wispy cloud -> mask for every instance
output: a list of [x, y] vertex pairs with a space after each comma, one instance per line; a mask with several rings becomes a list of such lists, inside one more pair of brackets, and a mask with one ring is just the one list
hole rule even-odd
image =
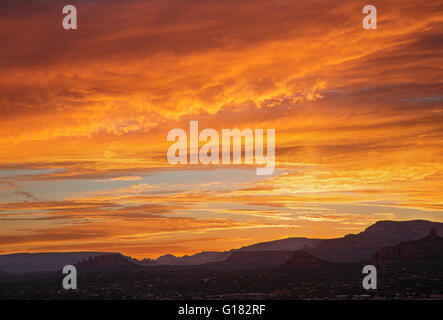
[[[413, 2], [378, 1], [379, 22], [377, 30], [364, 31], [361, 26], [361, 8], [365, 3], [350, 1], [202, 1], [73, 1], [81, 17], [78, 31], [68, 32], [61, 28], [61, 1], [5, 0], [0, 11], [0, 71], [0, 188], [1, 252], [86, 249], [121, 251], [138, 255], [155, 255], [166, 252], [185, 253], [208, 249], [225, 249], [245, 244], [244, 230], [248, 230], [248, 243], [294, 235], [320, 237], [341, 235], [355, 227], [357, 231], [378, 219], [426, 218], [442, 221], [443, 141], [442, 73], [443, 13], [440, 1]], [[198, 120], [200, 128], [276, 128], [276, 175], [263, 179], [256, 178], [248, 166], [193, 166], [171, 167], [166, 160], [166, 133], [173, 128], [188, 129], [190, 120]], [[208, 239], [203, 248], [197, 239]]]

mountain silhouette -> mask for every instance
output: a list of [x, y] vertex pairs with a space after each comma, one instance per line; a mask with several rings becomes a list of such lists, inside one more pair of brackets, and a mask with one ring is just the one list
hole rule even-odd
[[306, 252], [302, 250], [298, 250], [291, 255], [290, 259], [283, 264], [282, 269], [300, 270], [301, 269], [311, 269], [324, 268], [335, 264], [318, 258], [317, 258]]
[[[321, 239], [312, 239], [301, 237], [292, 237], [278, 240], [264, 242], [242, 247], [238, 249], [234, 249], [222, 252], [212, 251], [201, 252], [193, 255], [186, 255], [182, 257], [177, 257], [173, 255], [169, 254], [164, 255], [156, 259], [145, 259], [135, 262], [147, 266], [172, 265], [199, 265], [214, 262], [223, 262], [231, 256], [233, 255], [237, 258], [237, 252], [243, 252], [286, 251], [293, 251], [308, 247], [312, 247], [320, 243]], [[245, 255], [245, 259], [249, 258]]]
[[417, 240], [404, 242], [397, 245], [387, 246], [375, 252], [372, 256], [372, 263], [377, 266], [381, 267], [399, 264], [408, 264], [419, 263], [423, 264], [436, 262], [438, 261], [443, 261], [443, 237], [439, 237], [435, 228], [431, 230], [428, 236]]
[[216, 262], [208, 263], [201, 266], [203, 267], [222, 271], [235, 270], [245, 270], [268, 269], [275, 268], [280, 266], [290, 259], [294, 251], [233, 251], [230, 255], [225, 261], [221, 262]]
[[100, 272], [131, 271], [139, 271], [145, 269], [145, 267], [135, 264], [126, 259], [123, 255], [119, 254], [107, 254], [99, 256], [91, 257], [87, 259], [76, 264], [77, 272]]
[[317, 257], [328, 261], [345, 263], [366, 261], [371, 259], [372, 253], [388, 245], [394, 245], [402, 242], [415, 240], [423, 237], [428, 234], [430, 229], [434, 228], [438, 233], [443, 234], [443, 223], [420, 220], [412, 220], [410, 221], [379, 221], [369, 227], [359, 234], [350, 234], [340, 238], [323, 240], [318, 245], [313, 248], [305, 248], [307, 252]]
[[[350, 234], [341, 238], [329, 239], [289, 238], [259, 243], [237, 249], [222, 252], [210, 251], [179, 257], [169, 254], [164, 255], [156, 259], [145, 259], [139, 260], [116, 253], [107, 252], [76, 252], [54, 253], [24, 253], [0, 255], [0, 271], [15, 273], [42, 271], [58, 271], [65, 265], [78, 263], [90, 257], [95, 257], [112, 254], [120, 255], [119, 261], [122, 266], [126, 262], [141, 266], [193, 266], [204, 265], [208, 267], [227, 268], [273, 267], [283, 264], [290, 259], [292, 253], [301, 249], [310, 255], [329, 262], [346, 263], [370, 261], [373, 253], [387, 246], [391, 246], [422, 238], [429, 234], [429, 230], [434, 229], [436, 233], [443, 234], [443, 223], [420, 220], [412, 220], [410, 221], [379, 221], [357, 234]], [[120, 265], [116, 259], [115, 264]]]
[[60, 270], [64, 265], [72, 265], [80, 261], [88, 258], [106, 254], [110, 254], [105, 252], [51, 252], [49, 253], [18, 253], [14, 254], [0, 255], [0, 271], [13, 273], [39, 272]]

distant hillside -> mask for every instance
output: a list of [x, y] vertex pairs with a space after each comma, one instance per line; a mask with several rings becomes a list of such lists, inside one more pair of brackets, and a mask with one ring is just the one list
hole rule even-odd
[[319, 239], [312, 239], [300, 237], [289, 238], [271, 241], [259, 243], [228, 251], [220, 252], [215, 251], [209, 252], [201, 252], [194, 255], [179, 257], [169, 254], [164, 255], [155, 260], [149, 259], [144, 259], [140, 261], [135, 261], [133, 262], [148, 266], [171, 265], [198, 265], [213, 262], [220, 262], [224, 261], [237, 252], [247, 252], [270, 251], [295, 251], [307, 247], [313, 247], [322, 241]]
[[307, 252], [317, 257], [328, 261], [345, 263], [350, 262], [359, 262], [371, 259], [372, 253], [385, 246], [398, 244], [402, 242], [414, 240], [421, 238], [427, 235], [432, 228], [436, 229], [438, 233], [443, 234], [443, 223], [433, 222], [422, 220], [414, 220], [410, 221], [380, 221], [375, 223], [359, 234], [350, 234], [340, 238], [323, 240], [315, 248], [306, 248]]
[[[163, 255], [157, 259], [146, 259], [140, 260], [122, 256], [125, 260], [137, 265], [146, 266], [190, 266], [203, 265], [212, 266], [216, 263], [223, 262], [226, 268], [242, 268], [246, 266], [273, 267], [277, 265], [277, 261], [282, 264], [286, 262], [281, 260], [285, 256], [285, 252], [293, 252], [301, 249], [313, 256], [331, 262], [344, 263], [370, 261], [372, 254], [385, 246], [399, 244], [403, 242], [410, 241], [425, 237], [433, 227], [438, 234], [443, 234], [443, 223], [419, 220], [411, 221], [380, 221], [372, 225], [362, 232], [357, 234], [350, 234], [340, 238], [326, 240], [302, 238], [291, 238], [259, 243], [228, 251], [220, 252], [201, 252], [190, 256], [176, 257], [170, 254]], [[97, 252], [69, 252], [65, 253], [25, 253], [4, 255], [0, 255], [0, 271], [14, 273], [45, 271], [56, 271], [68, 264], [75, 264], [90, 257], [100, 256], [111, 253]]]
[[297, 251], [292, 253], [290, 257], [281, 267], [282, 269], [299, 270], [303, 269], [304, 270], [309, 269], [326, 268], [335, 264], [330, 262], [317, 258], [306, 252], [302, 250]]
[[405, 242], [392, 246], [387, 246], [379, 250], [372, 255], [372, 263], [380, 267], [398, 264], [411, 264], [417, 262], [421, 264], [433, 264], [434, 261], [443, 260], [443, 237], [438, 236], [436, 229], [432, 229], [429, 235], [423, 238], [417, 240]]
[[123, 271], [139, 271], [145, 269], [145, 267], [133, 263], [120, 254], [107, 254], [93, 257], [89, 257], [87, 260], [77, 263], [76, 266], [78, 272], [105, 272]]
[[230, 251], [294, 251], [299, 250], [305, 247], [314, 247], [319, 244], [323, 240], [319, 239], [312, 239], [301, 237], [293, 237], [289, 238], [271, 241], [259, 243], [232, 250]]
[[235, 252], [274, 251], [296, 251], [302, 249], [314, 256], [328, 261], [343, 263], [369, 261], [373, 252], [387, 245], [394, 245], [405, 241], [414, 240], [425, 236], [431, 228], [435, 228], [439, 233], [443, 233], [443, 223], [434, 222], [422, 220], [414, 220], [410, 221], [380, 221], [375, 223], [359, 234], [349, 234], [342, 238], [330, 239], [289, 238], [266, 242], [259, 243], [228, 251], [222, 252], [202, 252], [192, 256], [176, 257], [169, 254], [153, 260], [140, 261], [144, 265], [197, 265], [212, 262], [219, 262], [224, 261]]
[[223, 271], [243, 270], [266, 269], [270, 269], [275, 268], [280, 266], [288, 260], [289, 260], [293, 253], [293, 251], [233, 251], [230, 255], [225, 261], [219, 262], [215, 262], [202, 265], [202, 267], [212, 269]]
[[181, 257], [177, 257], [171, 254], [167, 254], [160, 257], [156, 259], [144, 259], [140, 261], [133, 261], [136, 263], [147, 266], [173, 265], [198, 265], [207, 263], [212, 262], [222, 261], [226, 260], [231, 253], [227, 251], [223, 252], [212, 251], [210, 252], [202, 252], [192, 255], [186, 255]]
[[23, 253], [0, 255], [0, 271], [12, 273], [38, 272], [45, 271], [56, 271], [61, 269], [66, 265], [72, 265], [90, 257], [93, 257], [110, 253], [100, 252], [53, 252], [51, 253]]

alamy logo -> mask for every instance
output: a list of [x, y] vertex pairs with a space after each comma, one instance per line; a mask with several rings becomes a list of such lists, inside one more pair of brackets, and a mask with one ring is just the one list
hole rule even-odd
[[368, 290], [373, 289], [373, 290], [377, 289], [377, 271], [375, 266], [371, 265], [365, 265], [362, 271], [363, 274], [368, 274], [364, 278], [362, 282], [362, 285], [365, 290]]
[[377, 11], [375, 6], [373, 5], [367, 5], [363, 7], [362, 12], [362, 13], [367, 15], [363, 18], [362, 24], [364, 29], [367, 30], [373, 29], [377, 29]]
[[[221, 136], [221, 164], [231, 164], [231, 139], [232, 141], [232, 164], [242, 164], [242, 148], [244, 140], [244, 164], [256, 164], [265, 166], [256, 168], [256, 175], [269, 175], [273, 173], [275, 169], [275, 129], [266, 129], [266, 157], [263, 150], [264, 140], [264, 129], [244, 129], [241, 131], [238, 129], [222, 129]], [[216, 130], [209, 128], [202, 130], [199, 134], [198, 121], [190, 121], [189, 154], [189, 164], [220, 164], [220, 138], [219, 134]], [[188, 164], [188, 137], [185, 131], [176, 127], [168, 132], [167, 141], [176, 141], [168, 148], [167, 157], [169, 163], [174, 165], [179, 164]], [[204, 144], [199, 150], [199, 142], [204, 142]]]
[[63, 14], [67, 14], [63, 19], [62, 24], [64, 29], [67, 30], [73, 29], [76, 30], [77, 28], [77, 10], [75, 6], [71, 5], [67, 5], [62, 9]]
[[67, 274], [63, 279], [62, 284], [64, 289], [67, 290], [73, 289], [77, 289], [77, 270], [75, 266], [71, 265], [65, 265], [63, 269], [63, 274]]

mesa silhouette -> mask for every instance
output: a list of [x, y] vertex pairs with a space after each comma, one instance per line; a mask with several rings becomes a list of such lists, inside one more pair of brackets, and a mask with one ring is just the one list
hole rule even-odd
[[[76, 264], [83, 262], [82, 267], [86, 270], [93, 270], [93, 264], [89, 265], [94, 257], [98, 258], [105, 255], [116, 257], [114, 263], [118, 268], [136, 270], [132, 265], [149, 267], [172, 266], [201, 267], [220, 270], [238, 270], [255, 268], [262, 269], [279, 267], [289, 260], [295, 251], [302, 250], [312, 256], [325, 261], [337, 263], [351, 263], [370, 262], [374, 253], [388, 246], [394, 246], [404, 242], [414, 241], [427, 236], [431, 229], [435, 230], [433, 235], [443, 234], [443, 223], [420, 220], [410, 221], [379, 221], [357, 234], [350, 234], [341, 238], [329, 239], [290, 238], [260, 243], [240, 248], [222, 252], [202, 252], [190, 256], [176, 257], [170, 254], [162, 256], [157, 259], [145, 259], [139, 260], [116, 253], [94, 252], [36, 253], [24, 253], [4, 255], [0, 255], [0, 271], [11, 273], [17, 273], [41, 271], [56, 271], [61, 270], [65, 264]], [[391, 249], [387, 248], [379, 253], [381, 261], [376, 263], [386, 264], [382, 261], [384, 256], [393, 254]], [[101, 264], [98, 269], [105, 269], [105, 260], [98, 260]], [[412, 244], [404, 245], [412, 249]], [[131, 263], [131, 267], [127, 263]]]

